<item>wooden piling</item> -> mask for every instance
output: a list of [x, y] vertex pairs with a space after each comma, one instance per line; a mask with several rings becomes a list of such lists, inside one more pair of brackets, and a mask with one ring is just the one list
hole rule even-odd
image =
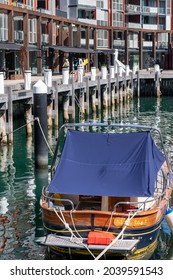
[[101, 107], [101, 88], [100, 81], [100, 77], [97, 77], [97, 90], [98, 96], [97, 100], [98, 106], [98, 110], [100, 113]]
[[140, 78], [139, 71], [137, 71], [137, 96], [140, 97]]
[[96, 87], [92, 87], [91, 90], [91, 99], [92, 111], [93, 113], [96, 112]]
[[32, 135], [32, 108], [31, 104], [25, 104], [24, 107], [24, 112], [26, 123], [26, 133], [28, 137], [31, 137]]
[[13, 143], [13, 109], [12, 94], [12, 88], [13, 87], [9, 86], [7, 88], [6, 86], [6, 90], [8, 95], [8, 141], [10, 144]]
[[85, 110], [84, 107], [84, 89], [82, 88], [80, 88], [79, 93], [79, 110], [80, 118], [84, 119]]
[[59, 117], [58, 116], [59, 112], [58, 107], [59, 106], [58, 97], [59, 92], [58, 91], [58, 84], [56, 81], [55, 90], [54, 107], [54, 123], [56, 131], [58, 128]]
[[115, 74], [116, 78], [116, 90], [117, 100], [118, 105], [120, 100], [119, 87], [119, 77], [118, 73]]
[[103, 85], [102, 88], [102, 97], [103, 103], [103, 107], [106, 111], [108, 108], [108, 92], [107, 85]]
[[3, 144], [7, 144], [7, 140], [6, 127], [6, 111], [4, 110], [0, 110], [0, 143]]
[[69, 94], [67, 93], [63, 98], [63, 114], [64, 122], [69, 122]]
[[86, 98], [85, 107], [87, 116], [89, 116], [90, 112], [90, 106], [89, 91], [89, 79], [90, 78], [86, 77], [86, 93], [85, 91]]
[[52, 122], [53, 108], [53, 99], [52, 94], [48, 94], [47, 99], [47, 118], [48, 130], [51, 130], [52, 128]]

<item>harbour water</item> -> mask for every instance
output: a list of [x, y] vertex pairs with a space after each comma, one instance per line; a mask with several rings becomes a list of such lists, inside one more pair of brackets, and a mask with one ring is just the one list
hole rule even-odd
[[[50, 175], [48, 170], [35, 170], [34, 161], [34, 153], [33, 140], [26, 138], [25, 128], [17, 129], [24, 124], [23, 120], [16, 120], [14, 127], [14, 143], [10, 146], [0, 146], [0, 260], [39, 260], [47, 258], [45, 247], [37, 244], [35, 239], [44, 235], [41, 217], [41, 211], [39, 205], [39, 200], [41, 193], [42, 187], [48, 183]], [[173, 97], [163, 97], [159, 99], [155, 97], [150, 97], [144, 98], [140, 97], [140, 99], [136, 99], [130, 100], [126, 105], [122, 104], [118, 106], [111, 112], [102, 112], [102, 114], [94, 117], [90, 116], [91, 119], [98, 120], [106, 120], [109, 116], [115, 122], [126, 122], [158, 126], [162, 131], [164, 140], [173, 160]], [[159, 239], [158, 247], [151, 259], [173, 259], [173, 238], [166, 221], [163, 221]], [[56, 131], [51, 131], [49, 135], [49, 144], [52, 150], [54, 149], [56, 136]], [[49, 153], [49, 166], [51, 162], [51, 157]], [[62, 119], [61, 112], [59, 118]]]

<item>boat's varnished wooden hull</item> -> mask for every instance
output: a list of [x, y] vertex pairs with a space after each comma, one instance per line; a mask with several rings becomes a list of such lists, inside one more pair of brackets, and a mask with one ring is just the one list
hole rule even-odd
[[[162, 220], [166, 209], [166, 200], [161, 202], [159, 206], [152, 209], [144, 212], [140, 212], [131, 220], [124, 233], [122, 238], [133, 239], [138, 239], [139, 241], [137, 249], [133, 255], [125, 256], [129, 259], [146, 259], [150, 258], [157, 246], [157, 241], [161, 225]], [[127, 213], [114, 213], [111, 218], [111, 212], [96, 211], [90, 210], [76, 210], [71, 213], [68, 211], [63, 211], [63, 213], [65, 220], [69, 225], [73, 232], [76, 234], [76, 230], [83, 238], [87, 238], [89, 231], [108, 231], [112, 233], [116, 236], [121, 232], [124, 223], [127, 219]], [[70, 236], [70, 232], [66, 229], [57, 215], [53, 210], [48, 208], [42, 204], [42, 211], [44, 226], [47, 234], [52, 233], [65, 236]], [[65, 248], [60, 248], [52, 245], [51, 249], [58, 252], [69, 253], [69, 250]], [[74, 249], [70, 251], [70, 253], [81, 254], [85, 254], [89, 252], [80, 249]], [[118, 255], [108, 252], [107, 255], [111, 254], [113, 258], [119, 257]], [[93, 253], [97, 256], [98, 251]], [[75, 228], [74, 228], [73, 224], [75, 224]]]

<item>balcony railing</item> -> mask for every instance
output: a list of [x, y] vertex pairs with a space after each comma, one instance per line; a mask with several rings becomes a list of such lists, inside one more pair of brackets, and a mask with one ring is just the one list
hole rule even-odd
[[143, 24], [143, 29], [156, 30], [160, 29], [158, 28], [160, 27], [156, 24], [153, 24], [149, 23], [147, 24]]
[[127, 4], [126, 9], [127, 12], [138, 13], [142, 12], [142, 7], [137, 5], [128, 5]]
[[51, 12], [50, 11], [45, 9], [40, 8], [36, 10], [39, 12], [45, 14], [51, 14]]
[[153, 42], [151, 41], [143, 41], [143, 47], [152, 47], [153, 46]]
[[128, 28], [140, 28], [138, 29], [142, 28], [142, 25], [139, 23], [130, 23], [130, 21], [127, 25]]
[[114, 47], [124, 47], [125, 45], [125, 41], [124, 40], [116, 39], [118, 40], [114, 40], [113, 43]]
[[96, 25], [97, 22], [96, 19], [80, 18], [78, 18], [78, 21], [87, 23], [88, 24], [92, 24]]
[[142, 11], [143, 13], [147, 13], [148, 15], [148, 13], [153, 14], [157, 14], [158, 12], [158, 8], [157, 7], [153, 7], [143, 6]]
[[158, 48], [163, 49], [168, 48], [168, 42], [158, 42], [157, 44]]
[[128, 13], [137, 14], [142, 13], [147, 14], [145, 13], [150, 14], [156, 14], [158, 13], [158, 9], [157, 7], [153, 7], [145, 6], [142, 7], [138, 5], [127, 5], [126, 8], [126, 12]]

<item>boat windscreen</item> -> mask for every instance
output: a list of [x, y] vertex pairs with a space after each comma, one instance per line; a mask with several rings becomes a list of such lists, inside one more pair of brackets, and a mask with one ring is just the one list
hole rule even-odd
[[165, 159], [163, 155], [156, 146], [151, 136], [150, 132], [110, 133], [82, 132], [73, 130], [68, 130], [62, 154], [52, 180], [47, 190], [52, 193], [75, 194], [87, 195], [108, 196], [152, 196], [154, 192], [154, 187], [158, 170], [159, 170]]

